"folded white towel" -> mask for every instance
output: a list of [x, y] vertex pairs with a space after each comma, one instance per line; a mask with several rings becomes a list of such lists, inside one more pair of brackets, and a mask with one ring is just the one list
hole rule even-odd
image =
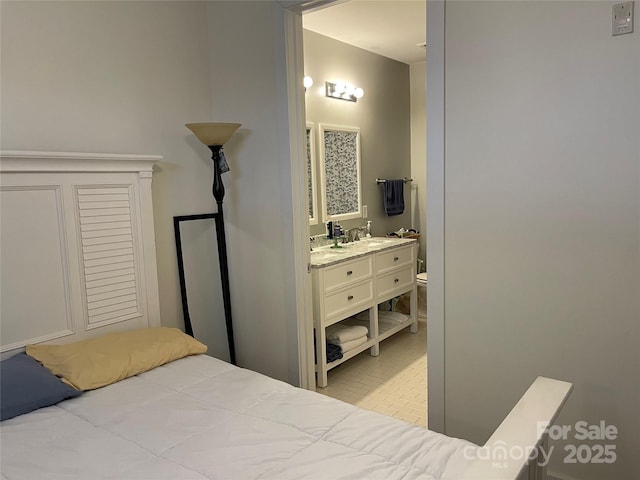
[[378, 311], [378, 317], [379, 323], [395, 324], [399, 324], [404, 322], [408, 320], [408, 316], [399, 312], [389, 311]]
[[364, 336], [366, 337], [368, 333], [368, 329], [366, 327], [359, 325], [346, 325], [338, 323], [330, 326], [326, 328], [326, 339], [332, 343], [337, 344], [357, 339], [359, 339]]
[[[396, 325], [405, 322], [408, 318], [408, 316], [399, 312], [391, 311], [378, 311], [378, 323], [392, 324]], [[369, 321], [368, 312], [363, 312], [356, 315], [355, 319], [359, 321]]]
[[365, 334], [364, 336], [348, 341], [339, 343], [335, 341], [328, 340], [328, 344], [329, 343], [339, 346], [343, 354], [367, 342], [368, 338]]

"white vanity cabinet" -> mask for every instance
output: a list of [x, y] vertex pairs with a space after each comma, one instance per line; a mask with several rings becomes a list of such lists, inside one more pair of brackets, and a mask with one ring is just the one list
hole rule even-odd
[[[322, 253], [316, 257], [324, 260], [315, 262], [312, 254], [313, 309], [315, 340], [317, 383], [319, 387], [325, 387], [327, 383], [327, 371], [369, 348], [373, 357], [379, 355], [379, 342], [410, 325], [412, 333], [417, 332], [417, 296], [416, 273], [417, 242], [409, 240], [390, 240], [358, 244], [338, 253]], [[369, 311], [368, 338], [367, 342], [353, 349], [343, 353], [343, 357], [330, 363], [326, 362], [326, 328], [364, 311]], [[410, 314], [405, 322], [395, 324], [379, 323], [377, 305], [405, 293], [410, 293]]]
[[[376, 253], [375, 257], [376, 271], [376, 305], [384, 302], [405, 293], [410, 292], [410, 317], [406, 324], [390, 325], [376, 321], [378, 328], [376, 336], [380, 342], [411, 324], [411, 333], [417, 333], [417, 273], [416, 269], [417, 261], [417, 242], [412, 245], [399, 247]], [[377, 317], [378, 312], [376, 307], [375, 317]]]

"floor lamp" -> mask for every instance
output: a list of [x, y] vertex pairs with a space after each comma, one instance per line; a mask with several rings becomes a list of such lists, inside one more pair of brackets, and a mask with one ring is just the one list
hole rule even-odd
[[[232, 364], [236, 364], [230, 297], [230, 290], [227, 257], [226, 239], [222, 206], [225, 193], [224, 186], [220, 175], [228, 170], [226, 160], [221, 150], [223, 146], [241, 125], [237, 123], [192, 123], [184, 125], [191, 130], [201, 142], [209, 147], [212, 153], [212, 158], [214, 169], [212, 192], [217, 204], [217, 214], [196, 215], [181, 217], [174, 217], [174, 227], [177, 219], [187, 220], [213, 217], [215, 221], [222, 288], [225, 318], [229, 348], [230, 360]], [[183, 309], [186, 309], [186, 290], [182, 265], [182, 258], [181, 246], [179, 245], [179, 258], [181, 281], [181, 288], [183, 292]], [[179, 227], [177, 227], [175, 239], [179, 240]], [[188, 329], [192, 329], [189, 320]]]

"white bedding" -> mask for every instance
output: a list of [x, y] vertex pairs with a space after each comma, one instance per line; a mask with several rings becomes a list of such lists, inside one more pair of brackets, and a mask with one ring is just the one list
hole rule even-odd
[[456, 479], [467, 466], [462, 450], [469, 442], [444, 436], [381, 414], [370, 412], [312, 392], [306, 391], [204, 355], [185, 358], [62, 403], [1, 422], [1, 480], [109, 479], [180, 480], [226, 479], [240, 480], [347, 479], [411, 480]]

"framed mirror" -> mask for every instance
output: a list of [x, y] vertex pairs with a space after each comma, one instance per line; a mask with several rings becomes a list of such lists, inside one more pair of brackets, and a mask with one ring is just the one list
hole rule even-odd
[[319, 220], [317, 205], [317, 191], [316, 187], [317, 183], [316, 174], [315, 143], [314, 124], [310, 122], [306, 124], [306, 154], [307, 162], [308, 184], [308, 198], [309, 220], [309, 225], [314, 225], [318, 224]]
[[224, 308], [224, 291], [229, 289], [229, 280], [222, 278], [220, 258], [227, 255], [217, 240], [222, 220], [219, 213], [202, 214], [178, 216], [173, 216], [174, 230], [185, 332], [207, 345], [209, 355], [235, 364], [235, 348], [230, 326], [231, 316]]
[[360, 147], [360, 129], [356, 127], [350, 127], [325, 124], [319, 124], [320, 140], [320, 156], [322, 163], [320, 170], [321, 175], [322, 195], [323, 221], [334, 220], [338, 221], [358, 218], [362, 217], [361, 168]]

